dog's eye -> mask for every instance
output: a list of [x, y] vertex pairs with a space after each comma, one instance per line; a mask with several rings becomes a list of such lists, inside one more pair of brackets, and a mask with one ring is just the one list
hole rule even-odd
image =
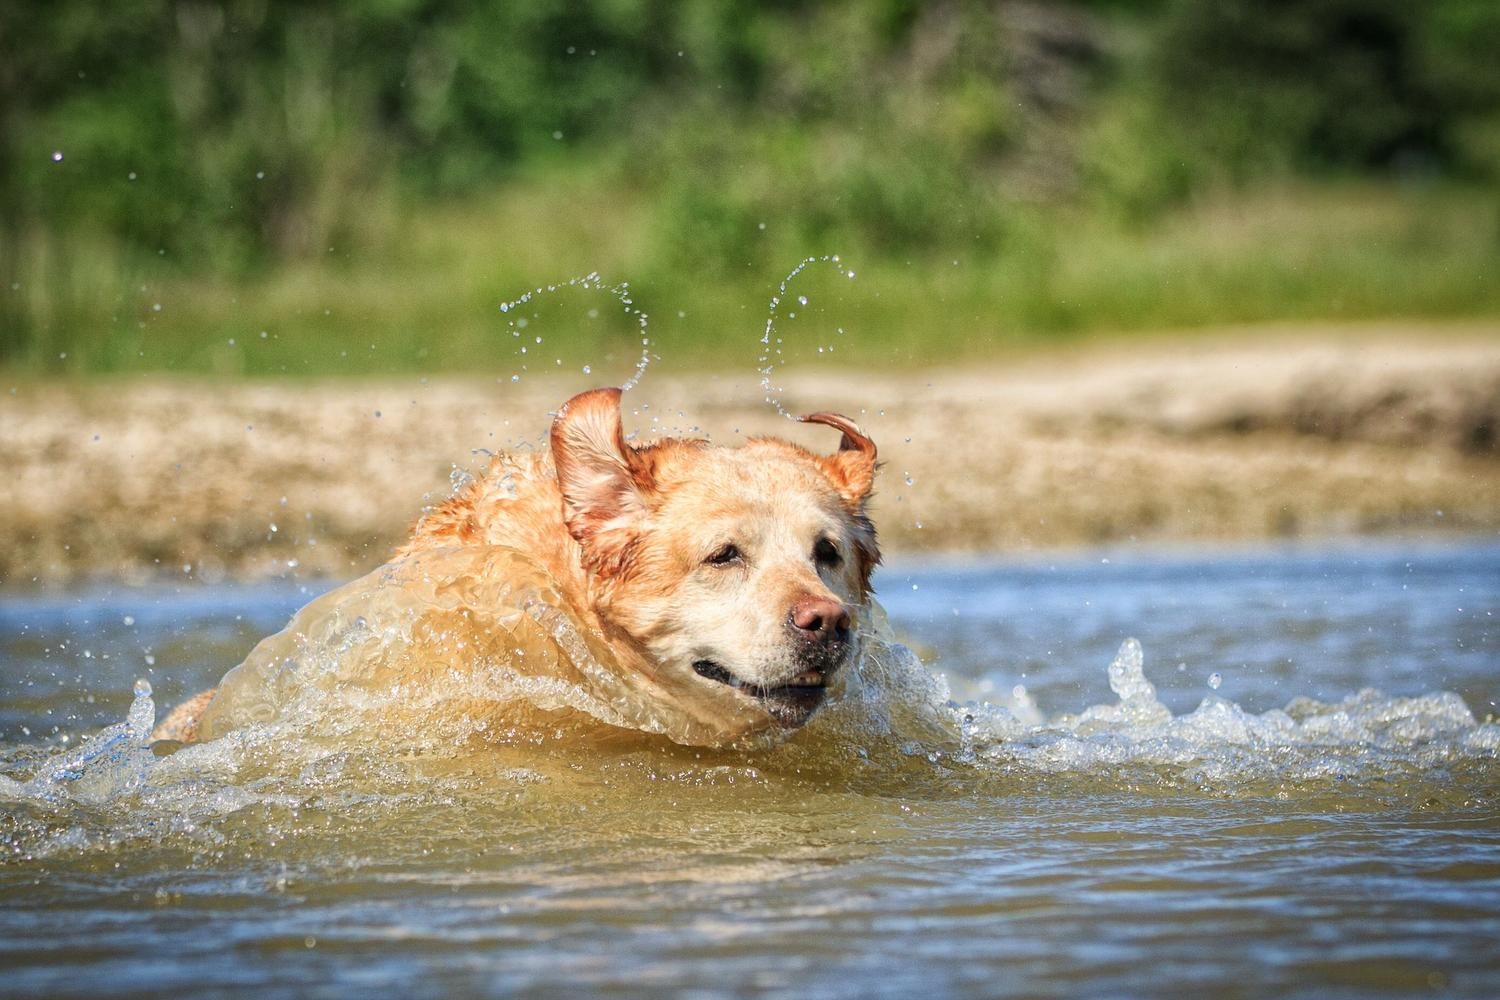
[[713, 565], [726, 565], [742, 559], [741, 551], [733, 544], [726, 544], [717, 550], [704, 561]]
[[836, 567], [842, 562], [842, 557], [834, 543], [826, 538], [817, 540], [813, 553], [815, 561], [821, 566]]

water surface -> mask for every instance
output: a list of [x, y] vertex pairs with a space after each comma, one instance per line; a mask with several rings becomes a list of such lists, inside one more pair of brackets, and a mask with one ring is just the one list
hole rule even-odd
[[[322, 587], [293, 582], [254, 588], [101, 589], [48, 597], [6, 595], [0, 608], [0, 995], [142, 995], [174, 990], [267, 996], [379, 992], [418, 996], [596, 993], [627, 995], [1125, 995], [1500, 996], [1500, 726], [1486, 721], [1500, 696], [1500, 545], [1463, 546], [1387, 545], [1211, 553], [1115, 552], [1013, 562], [893, 564], [878, 575], [881, 598], [899, 632], [939, 676], [933, 684], [870, 685], [868, 705], [839, 707], [775, 752], [715, 751], [639, 743], [583, 751], [532, 737], [384, 743], [332, 740], [271, 728], [158, 757], [140, 746], [141, 715], [209, 685]], [[136, 678], [150, 680], [152, 698], [132, 698]]]

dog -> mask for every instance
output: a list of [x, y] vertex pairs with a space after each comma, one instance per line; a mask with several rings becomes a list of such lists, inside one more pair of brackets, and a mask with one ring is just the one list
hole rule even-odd
[[777, 438], [755, 438], [734, 449], [691, 438], [665, 438], [637, 447], [624, 439], [618, 388], [602, 388], [576, 395], [554, 416], [547, 451], [500, 454], [485, 473], [418, 520], [408, 541], [380, 571], [315, 600], [220, 683], [175, 709], [154, 737], [189, 742], [216, 738], [245, 724], [278, 718], [312, 687], [327, 693], [352, 682], [406, 704], [481, 671], [498, 672], [532, 696], [519, 699], [468, 692], [462, 711], [487, 713], [502, 725], [531, 709], [590, 717], [609, 725], [661, 733], [682, 744], [715, 746], [789, 735], [812, 719], [856, 657], [880, 548], [867, 510], [877, 469], [877, 447], [849, 418], [823, 411], [800, 418], [841, 432], [838, 450], [822, 455]]

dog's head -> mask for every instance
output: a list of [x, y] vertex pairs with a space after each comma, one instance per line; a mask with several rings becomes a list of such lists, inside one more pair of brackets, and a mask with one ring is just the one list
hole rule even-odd
[[879, 552], [866, 508], [875, 472], [876, 447], [849, 419], [825, 412], [802, 418], [843, 432], [839, 451], [824, 456], [776, 439], [755, 439], [740, 448], [713, 447], [703, 440], [668, 439], [638, 448], [622, 437], [619, 389], [596, 389], [573, 398], [557, 415], [550, 438], [567, 526], [595, 587], [595, 609], [608, 628], [619, 630], [643, 654], [656, 684], [681, 706], [732, 733], [798, 728], [821, 706], [832, 678], [855, 654], [857, 627]]

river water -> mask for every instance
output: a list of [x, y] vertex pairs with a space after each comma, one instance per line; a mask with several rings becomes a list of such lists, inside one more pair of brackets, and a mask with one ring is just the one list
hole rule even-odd
[[1488, 721], [1500, 699], [1500, 544], [1383, 543], [1291, 549], [1097, 552], [1018, 561], [894, 563], [875, 581], [896, 633], [934, 674], [879, 674], [777, 750], [707, 751], [647, 739], [589, 746], [495, 732], [445, 740], [333, 739], [266, 725], [173, 753], [145, 746], [151, 716], [216, 679], [322, 587], [293, 581], [258, 587], [188, 587], [0, 597], [0, 996], [250, 995], [999, 996], [1500, 996], [1500, 725]]

